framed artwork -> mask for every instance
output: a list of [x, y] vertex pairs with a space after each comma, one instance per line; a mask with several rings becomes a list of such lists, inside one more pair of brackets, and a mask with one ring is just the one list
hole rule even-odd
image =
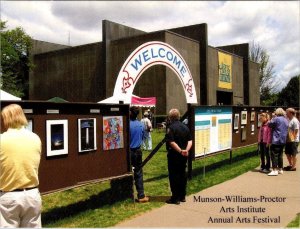
[[124, 144], [123, 127], [123, 117], [121, 116], [105, 116], [107, 117], [103, 117], [103, 150], [110, 150], [124, 148]]
[[26, 125], [25, 128], [26, 129], [30, 131], [33, 132], [33, 120], [31, 119], [27, 119], [28, 123], [27, 127]]
[[237, 130], [239, 127], [239, 115], [237, 112], [234, 116], [234, 130]]
[[78, 146], [79, 152], [83, 152], [96, 150], [97, 149], [96, 144], [96, 119], [94, 118], [89, 118], [85, 119], [78, 119]]
[[257, 116], [257, 127], [261, 127], [262, 124], [260, 120], [260, 113], [258, 113]]
[[250, 121], [252, 121], [250, 122], [255, 121], [255, 111], [251, 111], [251, 116]]
[[47, 158], [48, 156], [52, 156], [63, 155], [68, 154], [68, 120], [47, 120], [46, 123], [46, 129], [47, 149]]
[[247, 137], [246, 138], [247, 134], [246, 128], [243, 128], [241, 131], [241, 139], [242, 141], [246, 141]]
[[247, 111], [241, 111], [241, 125], [246, 125], [247, 123]]

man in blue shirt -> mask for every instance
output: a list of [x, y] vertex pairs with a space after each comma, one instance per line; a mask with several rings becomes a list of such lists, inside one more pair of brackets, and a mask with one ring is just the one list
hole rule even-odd
[[142, 144], [144, 135], [144, 126], [137, 118], [139, 111], [137, 107], [131, 107], [130, 110], [130, 147], [131, 163], [133, 168], [135, 184], [137, 191], [138, 202], [140, 203], [144, 203], [149, 201], [149, 198], [145, 196], [144, 192], [143, 177], [143, 173], [141, 165], [142, 165], [142, 152], [140, 148]]

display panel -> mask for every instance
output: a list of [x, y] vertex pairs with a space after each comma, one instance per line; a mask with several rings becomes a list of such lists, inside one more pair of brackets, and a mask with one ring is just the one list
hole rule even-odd
[[195, 110], [195, 158], [203, 155], [212, 153], [224, 150], [231, 148], [232, 142], [232, 109], [229, 107], [196, 107]]
[[78, 146], [79, 152], [85, 152], [95, 150], [97, 149], [96, 144], [96, 120], [95, 118], [92, 118], [88, 119], [78, 119]]
[[123, 123], [123, 117], [121, 116], [106, 116], [108, 117], [103, 117], [103, 150], [110, 150], [124, 148]]
[[47, 146], [47, 156], [54, 156], [68, 154], [68, 120], [47, 120], [46, 122], [46, 126]]

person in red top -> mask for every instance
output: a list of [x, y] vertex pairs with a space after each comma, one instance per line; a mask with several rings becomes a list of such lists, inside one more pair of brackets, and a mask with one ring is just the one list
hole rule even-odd
[[267, 113], [263, 113], [261, 114], [260, 115], [260, 120], [262, 124], [259, 131], [258, 136], [259, 149], [261, 158], [261, 166], [260, 171], [265, 173], [269, 173], [270, 171], [270, 154], [269, 149], [272, 139], [272, 135], [271, 131], [272, 131], [270, 127], [268, 126], [269, 116]]

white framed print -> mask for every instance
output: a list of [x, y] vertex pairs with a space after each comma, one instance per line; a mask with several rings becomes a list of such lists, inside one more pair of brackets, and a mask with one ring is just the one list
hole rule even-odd
[[241, 111], [241, 125], [246, 125], [247, 123], [247, 111]]
[[47, 148], [47, 157], [51, 156], [55, 156], [68, 154], [68, 120], [47, 120], [46, 123], [46, 128]]
[[96, 119], [94, 118], [87, 118], [83, 119], [78, 119], [78, 150], [79, 152], [83, 152], [92, 151], [97, 149], [96, 142]]
[[250, 118], [251, 116], [250, 121], [252, 121], [250, 122], [255, 121], [256, 112], [255, 111], [251, 111], [251, 115]]
[[237, 130], [239, 127], [239, 114], [237, 113], [235, 113], [234, 118], [234, 130]]
[[29, 130], [29, 131], [33, 132], [33, 120], [31, 119], [27, 119], [28, 123], [25, 127], [25, 129]]
[[257, 116], [257, 126], [258, 128], [261, 127], [262, 123], [260, 117], [261, 113], [258, 113]]

